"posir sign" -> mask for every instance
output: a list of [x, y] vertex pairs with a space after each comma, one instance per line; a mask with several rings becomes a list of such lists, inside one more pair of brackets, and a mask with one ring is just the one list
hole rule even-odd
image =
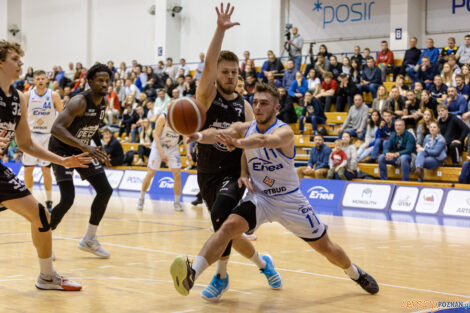
[[327, 5], [325, 0], [325, 4], [319, 0], [314, 3], [313, 11], [322, 13], [323, 28], [332, 23], [358, 22], [371, 19], [371, 13], [376, 2], [374, 1], [370, 1], [350, 3], [341, 3], [337, 5]]

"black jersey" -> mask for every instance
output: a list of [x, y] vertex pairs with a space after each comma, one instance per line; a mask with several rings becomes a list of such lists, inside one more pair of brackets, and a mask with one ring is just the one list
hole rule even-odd
[[[11, 84], [10, 89], [11, 96], [8, 98], [0, 87], [0, 132], [6, 129], [7, 131], [5, 137], [8, 138], [13, 138], [15, 135], [15, 131], [19, 122], [21, 118], [21, 111], [20, 100], [18, 92]], [[3, 150], [0, 150], [0, 153], [3, 153]], [[7, 151], [7, 148], [3, 149]]]
[[[198, 172], [205, 173], [216, 173], [232, 171], [234, 170], [239, 172], [241, 167], [241, 161], [242, 149], [236, 149], [229, 153], [224, 144], [218, 143], [211, 145], [198, 143], [198, 159], [197, 166]], [[239, 95], [235, 99], [230, 101], [223, 98], [217, 90], [216, 96], [209, 109], [206, 113], [206, 120], [202, 130], [209, 128], [224, 129], [228, 128], [232, 123], [240, 121], [245, 122], [244, 102], [244, 98]]]
[[[84, 144], [88, 145], [95, 134], [98, 130], [100, 125], [104, 118], [106, 106], [104, 96], [102, 101], [98, 106], [94, 104], [91, 98], [91, 93], [89, 90], [80, 93], [79, 95], [84, 96], [86, 100], [86, 108], [82, 116], [77, 116], [67, 129], [70, 133]], [[81, 153], [80, 150], [67, 144], [52, 136], [50, 140], [49, 148], [53, 152], [58, 150], [56, 149], [66, 150], [72, 154]]]

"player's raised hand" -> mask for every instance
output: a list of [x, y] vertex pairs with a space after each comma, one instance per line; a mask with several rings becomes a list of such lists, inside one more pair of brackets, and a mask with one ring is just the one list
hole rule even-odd
[[62, 163], [59, 165], [70, 168], [75, 168], [79, 167], [84, 168], [88, 168], [87, 164], [91, 163], [93, 159], [92, 158], [88, 156], [88, 152], [87, 152], [77, 155], [73, 155], [68, 157], [64, 157]]
[[249, 177], [241, 176], [238, 180], [238, 184], [239, 188], [243, 188], [241, 187], [244, 186], [248, 189], [249, 192], [254, 193], [253, 187], [250, 181]]
[[227, 149], [229, 152], [233, 151], [237, 147], [236, 144], [237, 139], [223, 134], [218, 134], [216, 138], [217, 138], [217, 141], [225, 145]]
[[8, 130], [4, 129], [0, 132], [0, 149], [2, 149], [2, 150], [8, 147], [10, 143], [10, 138], [6, 138], [7, 131]]
[[224, 11], [224, 5], [225, 4], [221, 3], [220, 7], [220, 11], [218, 7], [215, 8], [218, 16], [217, 23], [218, 27], [223, 28], [221, 29], [226, 30], [236, 25], [241, 25], [237, 22], [232, 22], [231, 20], [231, 16], [234, 10], [234, 6], [231, 6], [230, 3], [227, 3], [227, 7]]

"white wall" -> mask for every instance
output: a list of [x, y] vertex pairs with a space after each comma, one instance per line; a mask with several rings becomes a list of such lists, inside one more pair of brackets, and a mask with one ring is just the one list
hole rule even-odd
[[7, 20], [8, 4], [8, 0], [0, 0], [0, 40], [8, 38], [7, 37], [7, 26], [8, 18]]

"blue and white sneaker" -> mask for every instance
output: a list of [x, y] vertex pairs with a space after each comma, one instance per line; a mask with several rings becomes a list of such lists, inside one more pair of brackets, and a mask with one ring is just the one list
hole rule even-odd
[[208, 301], [214, 302], [219, 301], [222, 295], [229, 287], [229, 280], [228, 273], [226, 278], [221, 280], [220, 275], [221, 274], [216, 274], [213, 278], [209, 285], [203, 290], [201, 294], [201, 298]]
[[262, 258], [266, 263], [266, 264], [265, 268], [260, 270], [261, 273], [265, 275], [271, 288], [276, 289], [280, 289], [282, 286], [282, 279], [280, 274], [275, 270], [273, 261], [271, 256], [269, 255], [263, 255]]

